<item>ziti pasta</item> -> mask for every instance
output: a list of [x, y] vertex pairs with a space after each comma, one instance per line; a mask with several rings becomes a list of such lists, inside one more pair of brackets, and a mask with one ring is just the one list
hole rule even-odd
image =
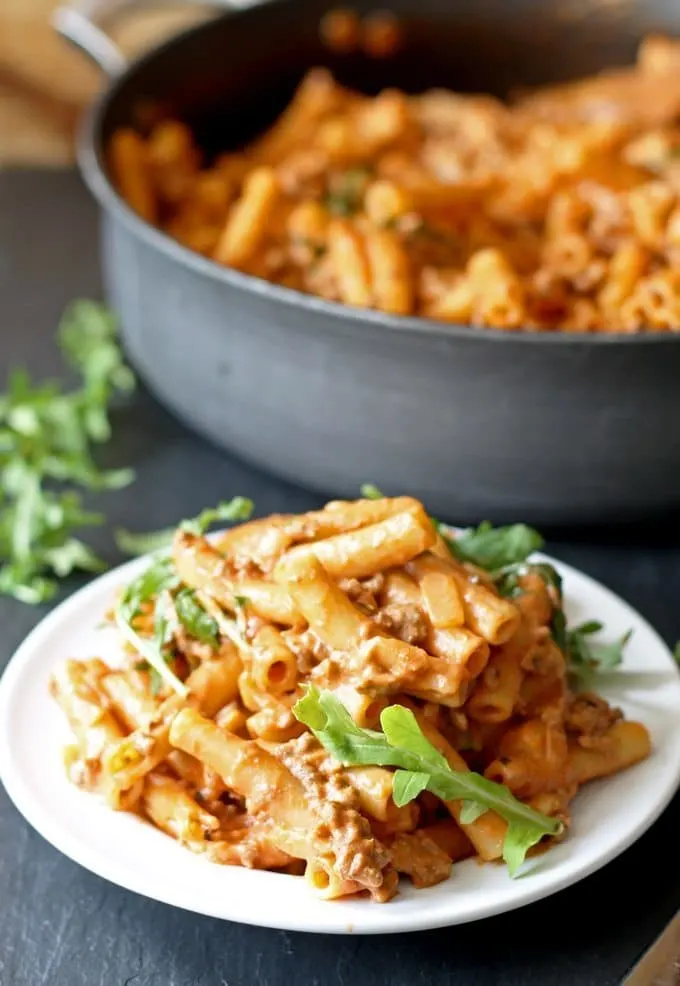
[[[122, 664], [111, 668], [99, 659], [66, 661], [55, 670], [50, 687], [74, 734], [63, 756], [70, 781], [104, 798], [113, 809], [133, 811], [193, 852], [217, 862], [305, 875], [311, 891], [324, 900], [362, 893], [382, 902], [394, 896], [401, 873], [423, 888], [445, 879], [460, 859], [505, 860], [512, 876], [533, 847], [564, 837], [570, 823], [570, 802], [582, 784], [632, 765], [648, 755], [651, 741], [643, 724], [627, 721], [594, 692], [575, 689], [575, 676], [590, 677], [598, 661], [597, 625], [565, 626], [559, 577], [551, 566], [529, 560], [541, 539], [523, 524], [495, 530], [488, 525], [456, 535], [432, 521], [419, 502], [409, 497], [387, 498], [370, 489], [372, 498], [327, 504], [321, 511], [249, 521], [207, 540], [202, 531], [211, 520], [245, 514], [241, 499], [179, 526], [169, 549], [153, 555], [147, 568], [121, 591], [110, 617], [121, 632]], [[619, 656], [626, 639], [606, 646], [608, 666]]]
[[[325, 69], [315, 69], [305, 77], [288, 108], [270, 130], [239, 151], [204, 157], [185, 123], [166, 119], [142, 135], [126, 127], [113, 133], [108, 150], [110, 170], [120, 194], [141, 217], [215, 262], [328, 300], [391, 313], [509, 330], [637, 333], [680, 329], [680, 43], [657, 35], [644, 40], [633, 68], [611, 70], [579, 82], [536, 90], [507, 104], [485, 95], [461, 95], [441, 89], [413, 96], [390, 88], [371, 98], [339, 86]], [[324, 19], [320, 31], [334, 50], [349, 51], [361, 46], [378, 57], [396, 28], [389, 16], [361, 24], [351, 11], [336, 11]]]

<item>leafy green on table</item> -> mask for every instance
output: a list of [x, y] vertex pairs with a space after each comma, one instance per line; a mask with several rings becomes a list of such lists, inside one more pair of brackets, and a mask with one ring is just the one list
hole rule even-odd
[[56, 381], [35, 385], [24, 370], [16, 369], [9, 374], [6, 392], [0, 396], [0, 592], [32, 605], [47, 600], [56, 592], [58, 581], [75, 570], [100, 571], [105, 565], [75, 533], [76, 529], [103, 524], [104, 515], [84, 509], [78, 487], [93, 491], [118, 489], [130, 483], [135, 476], [130, 469], [102, 470], [93, 458], [93, 447], [110, 439], [109, 406], [116, 392], [126, 393], [134, 388], [134, 376], [125, 364], [118, 341], [114, 315], [102, 305], [89, 301], [76, 301], [63, 313], [57, 336], [63, 356], [80, 376], [80, 385], [69, 391]]
[[[206, 508], [193, 518], [182, 520], [178, 528], [196, 535], [204, 534], [212, 524], [220, 522], [245, 522], [251, 517], [254, 507], [253, 502], [248, 498], [237, 496], [228, 501], [221, 501], [216, 507]], [[154, 532], [136, 533], [123, 529], [116, 530], [116, 543], [120, 550], [129, 555], [143, 555], [168, 548], [171, 544], [176, 528], [166, 528]]]
[[399, 806], [406, 804], [426, 790], [447, 801], [462, 800], [465, 823], [470, 823], [486, 811], [494, 811], [509, 824], [503, 847], [503, 857], [513, 877], [524, 861], [527, 851], [545, 836], [555, 836], [563, 829], [560, 822], [537, 811], [517, 800], [507, 788], [474, 772], [456, 771], [424, 735], [412, 711], [400, 705], [388, 706], [381, 715], [382, 732], [362, 728], [356, 724], [347, 710], [333, 694], [310, 686], [306, 694], [293, 708], [294, 716], [312, 731], [322, 745], [333, 757], [345, 766], [370, 765], [395, 767], [393, 786], [393, 800]]

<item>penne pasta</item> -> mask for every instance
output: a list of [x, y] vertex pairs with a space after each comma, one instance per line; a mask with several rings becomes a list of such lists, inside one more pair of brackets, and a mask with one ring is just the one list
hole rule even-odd
[[[324, 901], [363, 893], [382, 903], [396, 894], [399, 874], [408, 875], [415, 887], [429, 887], [449, 877], [453, 863], [475, 855], [481, 862], [505, 859], [512, 872], [535, 845], [559, 838], [570, 821], [570, 803], [580, 785], [636, 763], [650, 753], [651, 740], [643, 724], [627, 721], [594, 692], [575, 692], [570, 672], [575, 659], [590, 669], [600, 654], [589, 625], [565, 630], [559, 579], [546, 563], [526, 559], [526, 529], [483, 529], [465, 545], [466, 564], [457, 561], [419, 502], [408, 497], [384, 498], [331, 502], [319, 510], [252, 521], [207, 541], [185, 525], [175, 535], [170, 557], [159, 557], [123, 591], [115, 611], [125, 656], [121, 668], [97, 659], [63, 662], [53, 673], [49, 689], [65, 713], [74, 737], [63, 753], [70, 780], [104, 798], [112, 808], [133, 812], [209, 862], [277, 870], [304, 877], [314, 895]], [[167, 145], [169, 168], [183, 145], [179, 130]], [[626, 639], [606, 645], [607, 660], [615, 660]], [[517, 539], [520, 562], [507, 561]]]
[[431, 522], [421, 508], [392, 515], [384, 520], [349, 533], [317, 541], [308, 546], [302, 546], [292, 549], [279, 563], [278, 569], [283, 570], [295, 560], [312, 555], [318, 559], [329, 574], [334, 577], [366, 577], [378, 571], [403, 564], [422, 552], [434, 542], [434, 532]]
[[622, 721], [614, 724], [605, 736], [606, 741], [599, 747], [588, 748], [577, 744], [570, 744], [568, 754], [568, 778], [579, 785], [599, 777], [604, 777], [633, 765], [647, 757], [651, 751], [651, 742], [648, 730], [641, 723]]
[[270, 626], [263, 626], [254, 636], [251, 646], [251, 674], [255, 686], [268, 693], [279, 694], [292, 691], [295, 687], [298, 677], [297, 661], [295, 655], [286, 644], [278, 630]]
[[284, 625], [293, 626], [299, 624], [300, 618], [289, 596], [281, 591], [276, 584], [262, 579], [243, 578], [237, 582], [230, 578], [228, 560], [208, 543], [181, 530], [175, 537], [173, 548], [173, 559], [184, 582], [190, 587], [204, 591], [229, 611], [234, 612], [238, 605], [236, 597], [247, 600], [249, 606], [262, 618]]
[[[177, 696], [171, 696], [159, 707], [153, 720], [108, 748], [103, 761], [103, 767], [107, 785], [107, 797], [112, 807], [120, 807], [122, 794], [130, 790], [145, 776], [165, 759], [170, 752], [169, 732], [171, 724], [183, 705], [183, 701]], [[204, 662], [188, 677], [189, 700], [196, 703], [209, 716], [215, 715], [221, 707], [236, 696], [238, 688], [238, 678], [242, 666], [238, 653], [231, 647], [220, 658]]]
[[131, 731], [151, 722], [156, 713], [156, 703], [150, 691], [148, 680], [148, 673], [141, 671], [130, 670], [107, 673], [101, 677], [101, 687], [115, 711], [117, 719], [123, 723], [127, 729]]
[[152, 772], [145, 779], [141, 802], [144, 810], [154, 824], [180, 842], [191, 847], [199, 847], [219, 830], [219, 821], [189, 796], [184, 786], [173, 778]]
[[93, 789], [99, 785], [102, 759], [110, 748], [116, 745], [123, 735], [123, 731], [107, 707], [99, 688], [99, 670], [84, 662], [68, 660], [56, 667], [50, 681], [50, 691], [64, 712], [77, 741], [75, 750], [71, 751], [67, 764], [69, 776], [81, 786]]
[[491, 644], [498, 645], [508, 640], [518, 628], [520, 621], [520, 613], [516, 606], [511, 602], [498, 596], [484, 585], [467, 580], [462, 570], [458, 569], [455, 576], [463, 599], [466, 624], [469, 628]]
[[504, 644], [494, 650], [475, 685], [466, 705], [466, 711], [471, 718], [477, 721], [487, 723], [497, 723], [509, 720], [520, 698], [520, 692], [524, 674], [522, 667], [522, 661], [530, 647], [531, 639], [529, 631], [521, 625], [516, 634]]
[[153, 223], [157, 221], [157, 203], [152, 184], [146, 145], [140, 136], [129, 128], [118, 129], [112, 136], [108, 150], [110, 165], [114, 180], [122, 196], [131, 208], [144, 220]]
[[420, 830], [426, 835], [454, 862], [464, 859], [474, 854], [475, 850], [470, 840], [457, 823], [452, 818], [441, 820], [425, 826]]
[[465, 611], [460, 589], [451, 565], [437, 556], [430, 553], [425, 553], [409, 563], [406, 570], [412, 574], [420, 589], [424, 607], [433, 626], [438, 629], [465, 626]]
[[267, 233], [267, 224], [272, 214], [279, 195], [279, 188], [275, 172], [271, 168], [263, 166], [252, 171], [245, 181], [242, 195], [232, 208], [225, 227], [215, 249], [215, 259], [221, 263], [244, 269], [252, 259]]
[[[434, 90], [413, 95], [389, 87], [369, 97], [341, 86], [325, 68], [314, 68], [303, 78], [290, 102], [270, 128], [236, 151], [205, 154], [184, 122], [171, 119], [157, 121], [148, 135], [122, 125], [109, 136], [106, 150], [113, 182], [132, 210], [198, 254], [283, 286], [347, 305], [377, 309], [394, 317], [411, 315], [510, 331], [622, 332], [677, 331], [677, 247], [680, 210], [677, 175], [678, 41], [653, 34], [641, 43], [635, 67], [530, 92], [505, 104], [490, 96]], [[397, 53], [404, 43], [395, 16], [381, 12], [360, 18], [354, 10], [326, 12], [319, 33], [334, 55], [381, 58]], [[264, 559], [271, 566], [280, 551]]]
[[371, 623], [352, 603], [332, 579], [327, 570], [316, 557], [305, 552], [299, 555], [291, 554], [283, 559], [276, 568], [275, 577], [291, 596], [297, 609], [321, 640], [333, 649], [346, 650], [359, 645], [372, 631]]

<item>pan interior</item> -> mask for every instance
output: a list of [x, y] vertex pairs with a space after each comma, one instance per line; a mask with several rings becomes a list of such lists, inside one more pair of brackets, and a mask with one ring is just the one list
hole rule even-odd
[[[114, 128], [127, 124], [145, 130], [158, 119], [172, 116], [187, 121], [207, 155], [241, 146], [272, 123], [287, 104], [298, 82], [311, 66], [326, 65], [341, 83], [371, 94], [389, 86], [415, 93], [434, 87], [507, 96], [518, 89], [577, 78], [611, 66], [631, 64], [640, 39], [649, 32], [680, 33], [680, 7], [675, 0], [469, 0], [393, 0], [388, 7], [400, 20], [405, 41], [398, 53], [380, 60], [363, 54], [335, 55], [320, 40], [319, 23], [324, 13], [339, 6], [332, 0], [270, 0], [198, 26], [143, 57], [115, 84], [103, 104], [96, 135], [99, 155]], [[360, 14], [372, 13], [382, 5], [374, 0], [357, 0], [351, 6]]]

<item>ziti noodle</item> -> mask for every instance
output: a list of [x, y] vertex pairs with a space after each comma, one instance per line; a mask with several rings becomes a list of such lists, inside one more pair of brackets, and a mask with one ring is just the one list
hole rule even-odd
[[[123, 633], [122, 666], [109, 667], [100, 659], [65, 661], [52, 676], [51, 690], [74, 732], [64, 758], [71, 782], [104, 798], [112, 808], [134, 812], [191, 850], [213, 861], [304, 875], [312, 891], [323, 899], [366, 893], [379, 902], [393, 897], [401, 873], [423, 888], [448, 878], [455, 862], [476, 855], [482, 862], [504, 859], [513, 875], [531, 847], [560, 838], [569, 826], [569, 804], [582, 783], [617, 772], [649, 755], [650, 740], [644, 725], [629, 721], [592, 691], [575, 691], [572, 672], [591, 672], [598, 656], [593, 623], [569, 630], [564, 622], [559, 575], [547, 564], [529, 560], [541, 538], [522, 524], [494, 530], [488, 524], [456, 536], [430, 519], [419, 502], [409, 497], [386, 498], [373, 491], [373, 499], [329, 503], [322, 511], [250, 521], [207, 540], [195, 520], [178, 527], [169, 551], [153, 554], [148, 568], [121, 592], [112, 619]], [[609, 663], [625, 641], [606, 645]]]
[[[323, 68], [311, 71], [274, 127], [241, 150], [205, 159], [185, 122], [161, 120], [145, 135], [124, 127], [113, 134], [108, 151], [112, 179], [131, 208], [185, 245], [218, 263], [329, 300], [391, 313], [504, 329], [610, 332], [680, 331], [680, 42], [654, 35], [642, 43], [634, 68], [612, 70], [578, 82], [534, 91], [507, 104], [485, 95], [460, 95], [442, 89], [411, 96], [390, 88], [371, 98], [341, 87]], [[342, 45], [347, 24], [333, 27]]]

